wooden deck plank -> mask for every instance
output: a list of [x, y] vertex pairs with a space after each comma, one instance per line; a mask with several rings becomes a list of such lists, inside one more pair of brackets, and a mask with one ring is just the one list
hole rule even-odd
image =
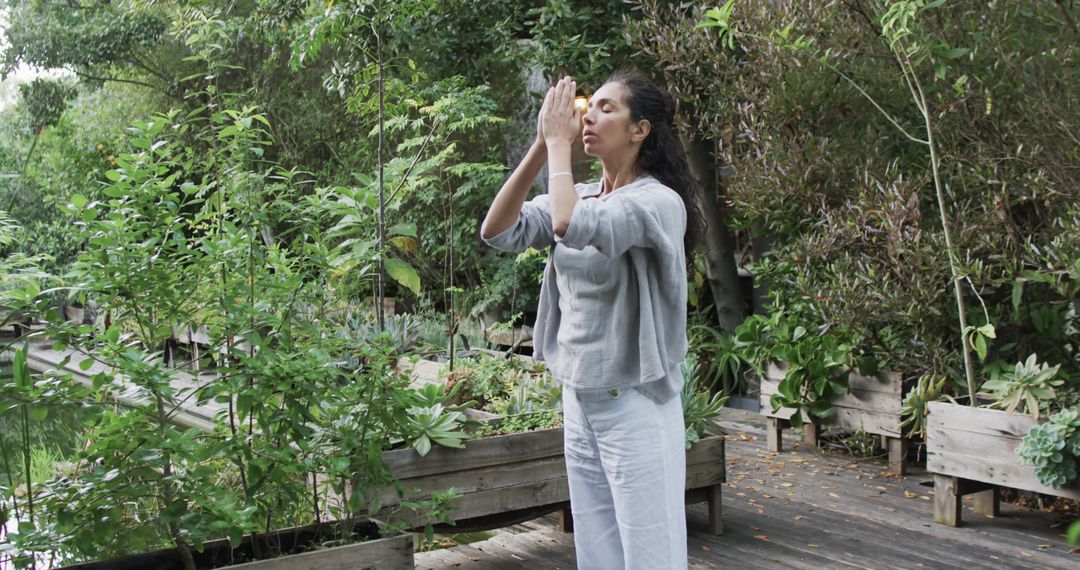
[[[932, 488], [921, 484], [931, 477], [917, 470], [904, 479], [891, 475], [885, 459], [867, 460], [820, 452], [799, 440], [790, 429], [785, 436], [786, 454], [768, 453], [762, 417], [728, 409], [721, 423], [727, 430], [728, 483], [724, 484], [725, 534], [718, 537], [708, 534], [705, 505], [688, 506], [690, 569], [737, 569], [794, 568], [820, 570], [827, 568], [923, 568], [961, 570], [1041, 568], [1064, 569], [1077, 567], [1080, 555], [1071, 554], [1062, 536], [1063, 528], [1052, 528], [1054, 516], [1003, 503], [1001, 517], [990, 519], [970, 512], [971, 501], [965, 501], [965, 527], [952, 528], [932, 523]], [[490, 541], [523, 558], [534, 552], [536, 557], [514, 562], [531, 570], [559, 567], [573, 560], [573, 536], [555, 530], [552, 516], [514, 526]], [[451, 565], [439, 566], [418, 553], [416, 567], [433, 570], [459, 568]]]

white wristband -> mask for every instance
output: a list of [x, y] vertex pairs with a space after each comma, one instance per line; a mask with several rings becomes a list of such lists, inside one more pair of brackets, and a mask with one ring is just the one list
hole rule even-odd
[[560, 176], [573, 176], [571, 172], [559, 172], [555, 173], [550, 173], [549, 176], [549, 180], [556, 178]]

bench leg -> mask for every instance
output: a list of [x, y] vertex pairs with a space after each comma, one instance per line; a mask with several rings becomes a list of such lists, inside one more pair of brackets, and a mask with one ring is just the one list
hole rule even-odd
[[710, 533], [716, 536], [720, 536], [724, 533], [722, 501], [722, 485], [718, 484], [710, 486], [707, 491], [708, 503], [709, 527]]
[[770, 452], [777, 453], [782, 452], [782, 439], [783, 427], [780, 419], [773, 417], [767, 417], [766, 420], [767, 447]]
[[818, 426], [811, 421], [804, 421], [803, 426], [803, 441], [808, 444], [814, 447], [817, 447], [818, 441]]
[[560, 530], [565, 533], [573, 533], [574, 531], [572, 512], [571, 507], [567, 506], [560, 510], [558, 524]]
[[949, 526], [956, 527], [961, 523], [961, 503], [958, 486], [958, 481], [956, 477], [934, 474], [933, 478], [934, 484], [933, 514], [935, 522]]
[[888, 451], [888, 459], [890, 471], [900, 476], [905, 475], [905, 461], [904, 453], [906, 449], [906, 441], [904, 438], [886, 437], [886, 447]]
[[976, 513], [987, 517], [994, 518], [1000, 514], [1000, 504], [999, 495], [996, 488], [992, 488], [984, 491], [973, 493], [974, 497], [973, 509]]

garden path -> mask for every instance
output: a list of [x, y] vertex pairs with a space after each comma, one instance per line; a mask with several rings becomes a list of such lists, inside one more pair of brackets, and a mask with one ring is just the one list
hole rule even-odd
[[[227, 408], [227, 404], [211, 401], [198, 402], [197, 391], [217, 379], [217, 375], [209, 374], [194, 375], [180, 370], [172, 370], [171, 384], [175, 392], [176, 402], [169, 411], [172, 421], [180, 425], [209, 431], [213, 429], [215, 422], [215, 414]], [[55, 350], [50, 342], [29, 342], [27, 354], [27, 364], [30, 369], [39, 372], [49, 369], [61, 369], [70, 373], [75, 381], [88, 386], [93, 386], [93, 376], [98, 373], [107, 371], [107, 367], [99, 361], [89, 362], [87, 368], [82, 368], [81, 363], [88, 358], [87, 354], [73, 349]], [[139, 405], [145, 403], [145, 395], [140, 388], [126, 381], [121, 383], [121, 389], [116, 395], [117, 400], [123, 405]]]
[[[953, 528], [933, 523], [931, 477], [916, 467], [903, 479], [889, 472], [885, 458], [866, 459], [816, 450], [798, 440], [791, 429], [782, 454], [768, 453], [762, 417], [742, 410], [726, 409], [722, 423], [728, 432], [728, 482], [724, 487], [725, 535], [717, 537], [708, 534], [705, 506], [688, 506], [690, 568], [756, 569], [761, 568], [963, 569], [1080, 568], [1080, 553], [1071, 553], [1063, 537], [1065, 521], [1056, 520], [1054, 515], [1002, 503], [1001, 516], [993, 520], [966, 512], [964, 527]], [[417, 570], [477, 569], [550, 570], [574, 568], [573, 535], [559, 532], [554, 515], [504, 529], [485, 541], [416, 554]]]

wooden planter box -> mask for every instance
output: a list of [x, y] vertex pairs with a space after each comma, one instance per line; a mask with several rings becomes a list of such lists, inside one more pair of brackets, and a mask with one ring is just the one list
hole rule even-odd
[[[863, 376], [853, 372], [849, 377], [849, 393], [833, 400], [833, 413], [828, 417], [813, 424], [804, 412], [804, 440], [816, 446], [819, 427], [833, 427], [852, 432], [859, 431], [881, 436], [883, 445], [888, 451], [890, 469], [899, 474], [905, 474], [904, 464], [906, 445], [900, 426], [903, 394], [903, 383], [901, 374], [883, 371], [876, 376]], [[762, 414], [766, 416], [768, 449], [773, 452], [782, 452], [782, 430], [796, 411], [792, 408], [782, 408], [774, 413], [770, 402], [771, 396], [777, 392], [780, 381], [784, 378], [787, 369], [782, 365], [770, 364], [760, 386], [760, 399]]]
[[[249, 557], [251, 552], [250, 539], [246, 537], [243, 544], [236, 550], [230, 548], [228, 539], [204, 543], [202, 552], [193, 552], [197, 569], [224, 568], [232, 570], [289, 570], [302, 569], [337, 570], [404, 570], [414, 568], [413, 558], [414, 550], [412, 535], [407, 533], [389, 537], [380, 537], [377, 525], [368, 519], [356, 522], [356, 533], [372, 538], [366, 542], [287, 555], [265, 560], [228, 565], [231, 560]], [[65, 567], [59, 570], [129, 570], [139, 568], [159, 570], [182, 570], [183, 566], [175, 549], [170, 549]], [[284, 549], [305, 544], [329, 535], [338, 528], [338, 523], [323, 524], [278, 531], [268, 537], [267, 544], [282, 544]]]
[[961, 496], [968, 494], [976, 494], [974, 509], [978, 514], [993, 517], [998, 515], [998, 498], [997, 487], [1006, 487], [1080, 500], [1080, 485], [1075, 481], [1067, 487], [1056, 489], [1043, 485], [1035, 474], [1033, 466], [1024, 464], [1014, 451], [1028, 432], [1037, 422], [1030, 416], [943, 402], [931, 402], [928, 407], [927, 422], [927, 470], [934, 475], [934, 521], [950, 526], [961, 524]]
[[[452, 528], [459, 532], [501, 527], [562, 509], [564, 530], [569, 530], [569, 492], [563, 452], [563, 429], [552, 429], [533, 432], [497, 436], [466, 442], [467, 449], [433, 448], [427, 456], [421, 457], [412, 449], [384, 452], [383, 458], [393, 475], [406, 490], [408, 500], [429, 498], [432, 492], [454, 488], [459, 496], [450, 503], [450, 514], [457, 522]], [[723, 533], [721, 490], [725, 477], [724, 437], [712, 436], [701, 440], [687, 451], [687, 502], [709, 502], [710, 531], [718, 535]], [[403, 511], [396, 520], [403, 520], [416, 527], [435, 522]], [[381, 494], [382, 504], [391, 506], [399, 503], [396, 494], [388, 489]]]

